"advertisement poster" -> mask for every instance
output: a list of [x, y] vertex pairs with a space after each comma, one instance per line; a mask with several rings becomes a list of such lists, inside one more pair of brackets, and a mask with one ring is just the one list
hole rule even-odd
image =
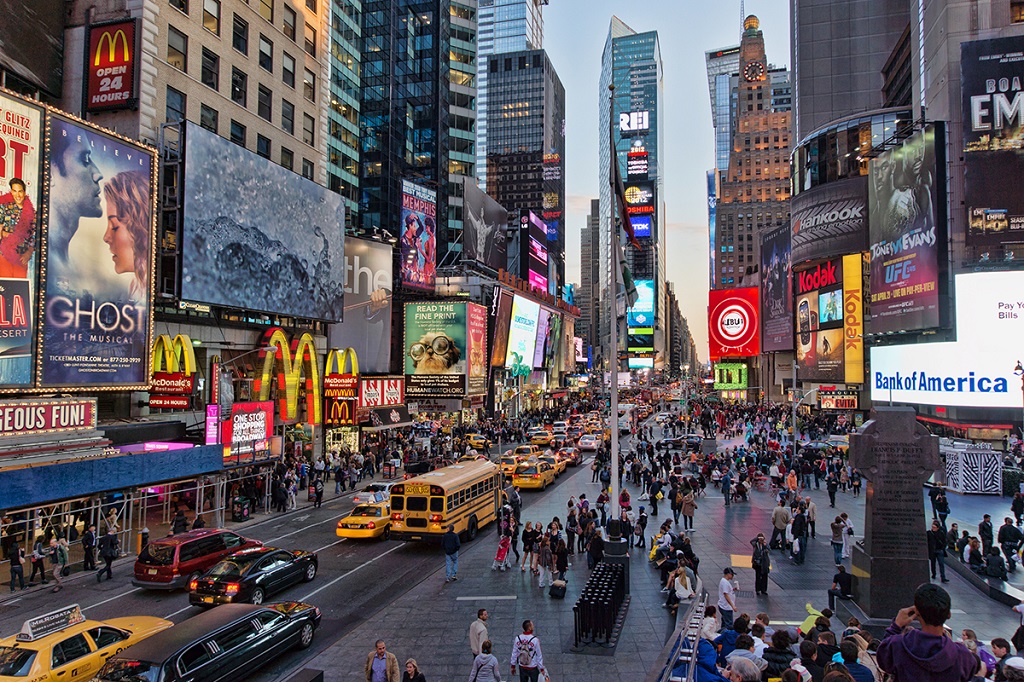
[[860, 384], [864, 382], [864, 328], [863, 277], [865, 256], [860, 253], [843, 256], [843, 270], [842, 315], [844, 338], [844, 366], [845, 382], [849, 384]]
[[233, 403], [231, 411], [230, 419], [222, 423], [222, 441], [225, 445], [225, 465], [246, 463], [266, 458], [269, 454], [270, 439], [273, 433], [274, 419], [274, 403], [269, 401]]
[[714, 390], [733, 390], [746, 389], [748, 386], [748, 368], [746, 364], [725, 362], [726, 363], [716, 363], [714, 371]]
[[547, 225], [532, 211], [521, 219], [521, 241], [523, 249], [522, 255], [521, 276], [533, 286], [548, 292], [548, 252], [546, 244]]
[[467, 303], [427, 302], [405, 304], [405, 349], [404, 358], [406, 381], [406, 395], [409, 400], [421, 397], [460, 397], [465, 396], [468, 358], [467, 317]]
[[479, 395], [486, 394], [488, 369], [487, 354], [487, 310], [484, 306], [472, 303], [467, 303], [466, 318], [467, 322], [468, 362], [467, 395]]
[[791, 253], [791, 229], [789, 224], [762, 235], [760, 248], [761, 258], [760, 266], [761, 284], [762, 349], [766, 352], [788, 351], [793, 349], [793, 313]]
[[871, 334], [926, 329], [939, 326], [940, 320], [938, 285], [943, 216], [944, 179], [936, 172], [946, 164], [936, 156], [942, 154], [942, 128], [930, 125], [906, 140], [904, 144], [872, 160], [870, 167], [870, 208]]
[[41, 187], [40, 165], [43, 146], [42, 109], [15, 98], [0, 93], [0, 214], [0, 289], [0, 326], [0, 386], [14, 387], [32, 385], [33, 345], [35, 339], [37, 300], [38, 242]]
[[712, 363], [724, 357], [746, 357], [760, 354], [760, 326], [758, 316], [758, 301], [759, 293], [757, 287], [748, 287], [723, 290], [709, 290], [709, 353]]
[[88, 27], [89, 50], [87, 56], [87, 74], [85, 80], [86, 92], [85, 96], [86, 110], [90, 112], [106, 111], [133, 108], [137, 105], [137, 43], [136, 32], [139, 20], [130, 20], [101, 24], [94, 24]]
[[538, 317], [535, 348], [532, 363], [533, 367], [539, 369], [544, 367], [544, 357], [545, 345], [548, 339], [549, 323], [551, 317], [551, 313], [548, 309], [541, 307], [538, 314]]
[[345, 210], [339, 195], [190, 122], [186, 124], [185, 151], [184, 226], [182, 249], [181, 298], [191, 301], [335, 322], [342, 319], [345, 281], [344, 238]]
[[402, 186], [401, 233], [400, 237], [401, 253], [401, 284], [406, 287], [426, 291], [433, 291], [436, 277], [436, 236], [437, 195], [435, 191], [403, 179]]
[[1021, 83], [1024, 36], [1017, 36], [961, 43], [961, 83], [963, 122], [963, 153], [966, 170], [966, 203], [968, 219], [967, 244], [982, 246], [1024, 241], [1024, 195], [1020, 192], [1018, 179], [1024, 176], [1024, 147], [1021, 143], [1021, 135], [1024, 125], [1021, 109], [1024, 98]]
[[795, 273], [796, 285], [796, 339], [798, 370], [798, 379], [841, 382], [845, 380], [844, 365], [844, 325], [842, 313], [843, 271], [843, 259], [836, 259], [819, 265], [814, 268]]
[[405, 404], [404, 377], [398, 376], [386, 376], [382, 377], [364, 377], [360, 378], [359, 402], [359, 408], [371, 409], [398, 406]]
[[548, 324], [547, 339], [545, 343], [545, 362], [544, 366], [548, 368], [557, 368], [556, 360], [561, 346], [563, 320], [563, 316], [558, 313], [551, 313]]
[[508, 348], [513, 294], [497, 286], [494, 291], [494, 300], [492, 304], [492, 310], [493, 324], [491, 337], [492, 342], [491, 367], [504, 367], [506, 352]]
[[44, 311], [40, 385], [50, 387], [138, 386], [148, 390], [150, 375], [151, 298], [155, 216], [154, 151], [51, 113], [49, 131], [49, 194]]
[[463, 251], [465, 260], [479, 263], [494, 271], [507, 268], [507, 234], [508, 212], [497, 202], [478, 188], [474, 180], [466, 179], [464, 185]]
[[862, 176], [832, 182], [801, 192], [791, 199], [791, 212], [792, 240], [791, 251], [792, 263], [796, 264], [866, 250], [868, 243], [868, 179]]
[[655, 323], [655, 307], [656, 301], [654, 281], [649, 279], [636, 279], [634, 283], [637, 293], [637, 299], [633, 306], [627, 310], [627, 327], [632, 328], [653, 328]]
[[523, 297], [514, 294], [513, 299], [505, 367], [510, 368], [516, 365], [532, 365], [537, 338], [538, 324], [541, 309], [539, 304]]
[[330, 325], [328, 346], [334, 348], [355, 348], [361, 370], [368, 373], [383, 373], [388, 371], [390, 363], [392, 296], [394, 291], [392, 249], [391, 245], [346, 236], [345, 240], [344, 317], [342, 323]]
[[573, 342], [575, 349], [575, 359], [577, 363], [586, 362], [586, 356], [584, 352], [584, 345], [582, 337], [573, 337]]

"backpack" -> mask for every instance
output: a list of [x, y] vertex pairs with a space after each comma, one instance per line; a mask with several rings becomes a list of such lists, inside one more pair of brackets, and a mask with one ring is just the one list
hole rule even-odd
[[531, 637], [530, 639], [524, 642], [520, 637], [519, 642], [520, 651], [517, 657], [517, 664], [521, 667], [532, 667], [533, 661], [532, 648], [532, 643], [536, 637]]

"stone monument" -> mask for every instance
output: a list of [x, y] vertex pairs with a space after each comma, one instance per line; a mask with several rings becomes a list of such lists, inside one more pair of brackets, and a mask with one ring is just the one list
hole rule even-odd
[[940, 466], [938, 451], [939, 439], [917, 422], [915, 409], [908, 407], [876, 407], [872, 412], [872, 418], [856, 433], [850, 436], [850, 461], [867, 481], [865, 522], [863, 548], [857, 543], [853, 550], [854, 600], [870, 618], [891, 618], [899, 608], [912, 602], [916, 587], [930, 579], [926, 535], [927, 528], [922, 487], [924, 483]]

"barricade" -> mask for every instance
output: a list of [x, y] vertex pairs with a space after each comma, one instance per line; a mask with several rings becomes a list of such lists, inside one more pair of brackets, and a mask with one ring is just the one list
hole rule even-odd
[[626, 600], [625, 575], [623, 566], [601, 562], [595, 566], [574, 607], [574, 645], [577, 649], [582, 645], [595, 645], [610, 646], [619, 624], [619, 614]]

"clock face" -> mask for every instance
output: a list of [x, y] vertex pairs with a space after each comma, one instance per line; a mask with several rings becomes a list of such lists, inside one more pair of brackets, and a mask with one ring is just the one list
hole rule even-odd
[[763, 64], [757, 61], [748, 62], [744, 69], [744, 77], [749, 82], [760, 80], [763, 78], [765, 72], [765, 68]]

